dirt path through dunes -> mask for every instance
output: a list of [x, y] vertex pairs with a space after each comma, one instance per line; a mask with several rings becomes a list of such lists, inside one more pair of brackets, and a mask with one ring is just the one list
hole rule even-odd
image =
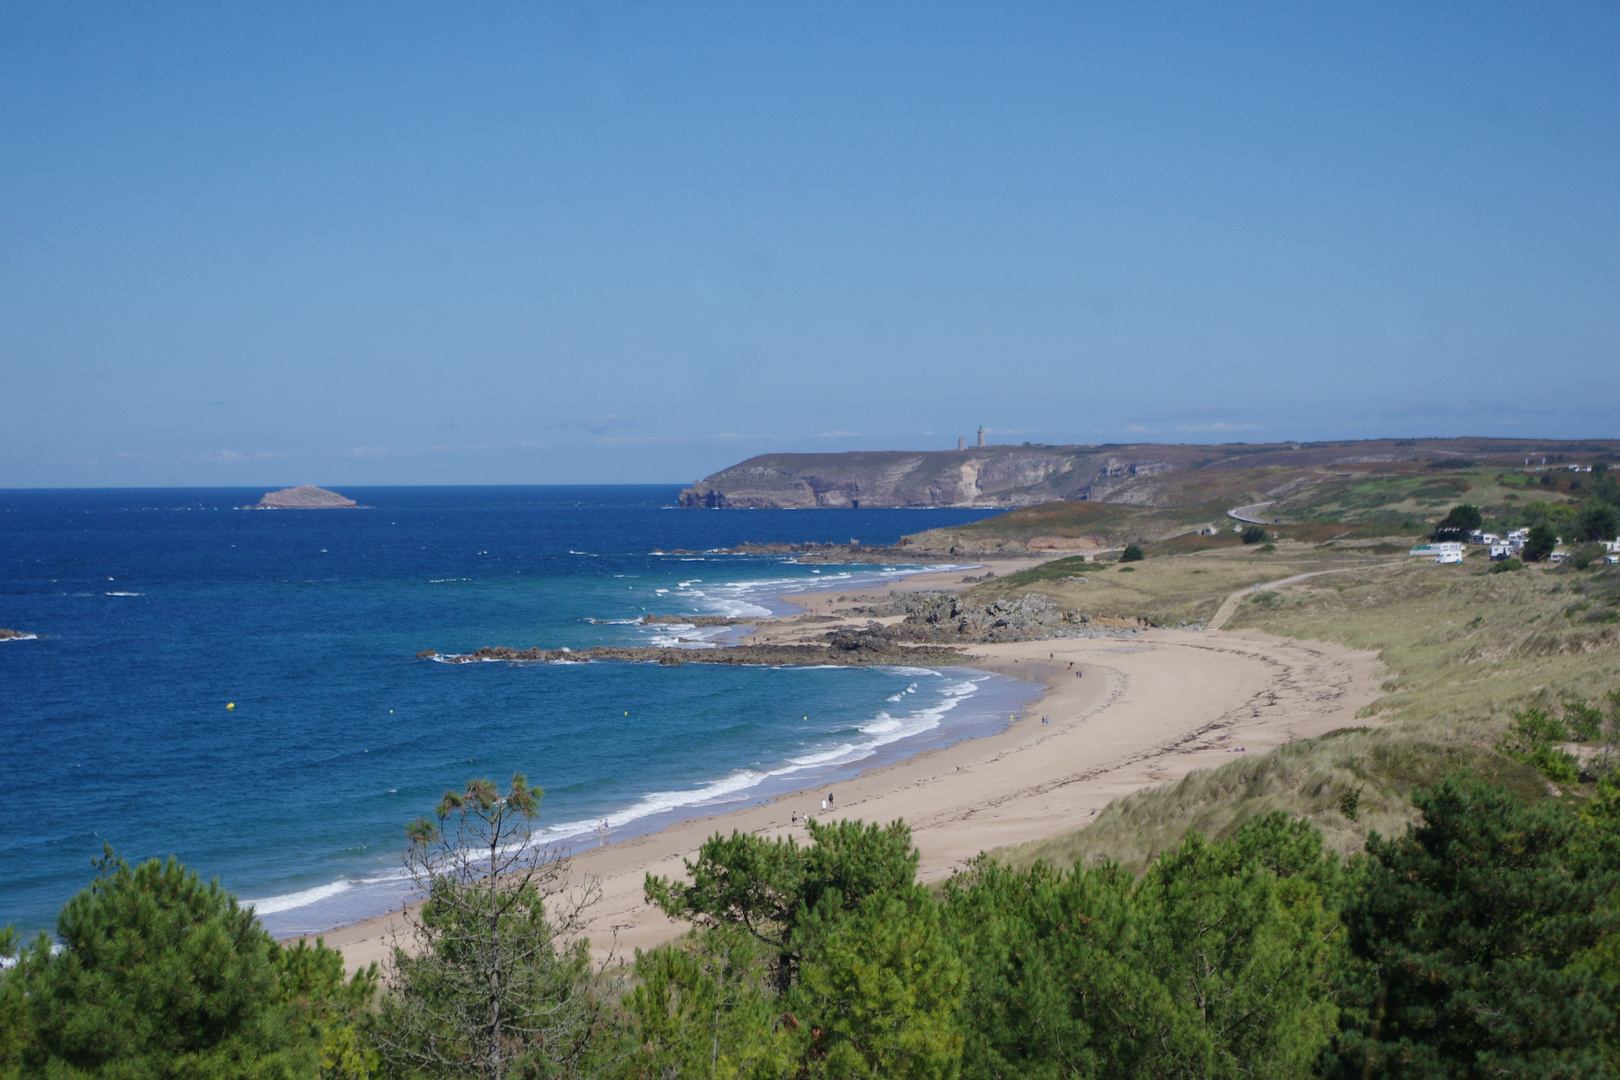
[[[1048, 694], [1000, 734], [932, 751], [863, 774], [852, 781], [784, 796], [764, 805], [673, 825], [660, 832], [591, 850], [575, 858], [575, 870], [600, 878], [604, 895], [593, 911], [590, 935], [599, 953], [615, 940], [620, 953], [657, 944], [685, 930], [643, 904], [645, 874], [678, 875], [706, 837], [734, 829], [766, 836], [805, 835], [790, 822], [792, 813], [883, 822], [902, 817], [913, 826], [924, 881], [940, 881], [984, 849], [1062, 834], [1084, 826], [1113, 798], [1232, 760], [1233, 752], [1260, 753], [1285, 742], [1353, 724], [1356, 711], [1375, 697], [1374, 656], [1323, 643], [1284, 640], [1252, 632], [1212, 633], [1160, 630], [1124, 638], [1071, 639], [973, 647], [981, 667], [1046, 682]], [[325, 934], [328, 943], [342, 949], [351, 967], [383, 957], [390, 915]], [[823, 816], [819, 802], [831, 795], [836, 809]]]
[[1227, 597], [1209, 623], [1209, 629], [1221, 629], [1235, 612], [1243, 597], [1248, 594], [1284, 587], [1319, 575], [1346, 572], [1353, 569], [1365, 569], [1361, 567], [1348, 567], [1298, 574], [1271, 582], [1256, 584], [1234, 592]]

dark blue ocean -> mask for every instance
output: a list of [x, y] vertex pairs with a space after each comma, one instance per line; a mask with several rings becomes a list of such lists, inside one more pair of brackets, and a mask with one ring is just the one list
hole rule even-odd
[[785, 557], [712, 554], [743, 541], [894, 543], [902, 534], [974, 520], [988, 511], [685, 511], [672, 508], [678, 487], [583, 487], [342, 488], [369, 509], [344, 511], [238, 511], [264, 489], [0, 490], [0, 626], [38, 635], [0, 645], [0, 921], [28, 931], [53, 926], [58, 907], [88, 880], [104, 839], [132, 860], [172, 854], [255, 904], [274, 934], [324, 929], [386, 910], [404, 894], [398, 871], [404, 824], [468, 778], [523, 773], [545, 790], [541, 819], [556, 842], [594, 843], [597, 821], [609, 820], [614, 840], [844, 776], [931, 745], [995, 731], [1032, 693], [1026, 683], [966, 670], [797, 668], [622, 664], [447, 664], [416, 658], [418, 651], [465, 652], [486, 645], [561, 647], [655, 643], [727, 633], [635, 624], [644, 613], [761, 615], [789, 610], [777, 596], [817, 588], [859, 588], [921, 567], [801, 565]]

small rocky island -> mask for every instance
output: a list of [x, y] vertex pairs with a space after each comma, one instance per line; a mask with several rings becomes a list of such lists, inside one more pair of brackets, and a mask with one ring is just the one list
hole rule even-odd
[[9, 640], [32, 640], [36, 639], [37, 635], [30, 633], [8, 629], [0, 629], [0, 641]]
[[326, 489], [311, 485], [303, 485], [268, 493], [257, 503], [243, 509], [328, 509], [355, 508], [359, 505], [353, 500]]

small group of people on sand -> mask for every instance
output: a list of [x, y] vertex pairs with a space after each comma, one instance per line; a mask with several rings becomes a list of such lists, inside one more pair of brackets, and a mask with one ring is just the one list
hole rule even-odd
[[[834, 798], [833, 792], [829, 790], [825, 799], [821, 800], [821, 810], [824, 812], [835, 809]], [[794, 811], [791, 814], [791, 821], [795, 826], [799, 823], [801, 815]], [[809, 815], [803, 815], [804, 820], [808, 823]]]

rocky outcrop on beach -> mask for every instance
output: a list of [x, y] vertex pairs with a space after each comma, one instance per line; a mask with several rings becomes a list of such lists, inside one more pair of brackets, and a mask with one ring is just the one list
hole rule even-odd
[[442, 654], [430, 649], [417, 653], [418, 658], [454, 663], [483, 662], [565, 662], [618, 661], [676, 666], [687, 663], [787, 666], [957, 665], [968, 663], [970, 658], [955, 649], [901, 645], [892, 636], [867, 630], [842, 629], [828, 634], [824, 643], [788, 644], [750, 644], [708, 649], [689, 649], [650, 647], [599, 647], [579, 650], [531, 648], [487, 647], [465, 654]]
[[868, 632], [907, 642], [952, 645], [1040, 640], [1053, 638], [1125, 636], [1151, 627], [1147, 619], [1099, 615], [1066, 608], [1044, 594], [1029, 594], [979, 601], [956, 592], [895, 593], [840, 612], [849, 616], [876, 618], [905, 616], [898, 624], [870, 627]]
[[358, 506], [356, 501], [326, 489], [311, 485], [301, 486], [269, 492], [257, 503], [245, 508], [250, 509], [327, 509], [354, 508]]

